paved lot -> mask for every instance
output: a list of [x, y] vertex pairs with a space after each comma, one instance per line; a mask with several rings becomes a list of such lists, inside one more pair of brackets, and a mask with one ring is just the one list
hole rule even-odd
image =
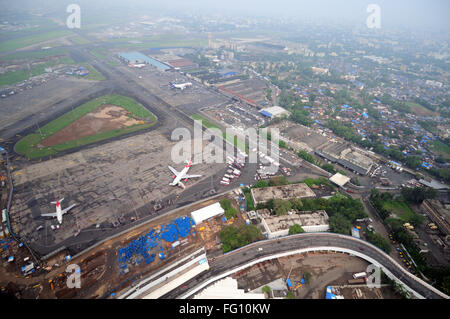
[[62, 112], [70, 110], [70, 106], [74, 104], [77, 100], [82, 99], [105, 87], [102, 83], [81, 79], [70, 78], [63, 76], [41, 85], [4, 99], [0, 99], [0, 138], [6, 140], [14, 136], [18, 133], [31, 126], [33, 127], [33, 131], [37, 129], [36, 123], [40, 124], [48, 119], [52, 119]]
[[[169, 196], [175, 196], [182, 191], [177, 187], [169, 186], [172, 174], [166, 167], [169, 163], [180, 171], [184, 164], [171, 164], [171, 147], [176, 143], [168, 140], [157, 131], [147, 133], [116, 141], [47, 161], [30, 165], [14, 173], [14, 183], [17, 190], [11, 214], [13, 225], [20, 227], [19, 233], [33, 242], [37, 242], [44, 246], [52, 246], [75, 234], [79, 230], [84, 229], [94, 224], [102, 224], [102, 227], [110, 227], [111, 222], [121, 215], [143, 206], [148, 203], [156, 203]], [[54, 207], [49, 203], [64, 196], [63, 208], [71, 204], [78, 204], [68, 215], [64, 216], [64, 222], [59, 230], [52, 231], [49, 224], [56, 224], [55, 220], [48, 220], [39, 216], [43, 213], [54, 212]], [[202, 164], [193, 166], [189, 173], [202, 175], [206, 178], [221, 168], [226, 164]], [[193, 179], [186, 183], [188, 187], [199, 181]], [[41, 225], [45, 227], [37, 233], [35, 229]]]

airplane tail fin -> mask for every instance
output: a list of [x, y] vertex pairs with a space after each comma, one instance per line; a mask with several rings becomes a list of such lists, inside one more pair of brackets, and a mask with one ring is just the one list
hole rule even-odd
[[185, 189], [185, 185], [180, 181], [179, 183], [178, 181], [178, 186], [182, 188], [183, 189]]

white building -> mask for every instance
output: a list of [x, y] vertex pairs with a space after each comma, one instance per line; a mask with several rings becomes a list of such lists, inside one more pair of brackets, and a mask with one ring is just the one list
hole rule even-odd
[[191, 217], [194, 221], [196, 225], [200, 224], [200, 223], [213, 217], [218, 216], [224, 214], [224, 210], [221, 206], [219, 202], [217, 202], [213, 204], [200, 209], [195, 211], [191, 212]]
[[290, 114], [290, 112], [283, 108], [279, 106], [275, 106], [267, 108], [261, 110], [260, 113], [264, 116], [271, 118], [275, 118], [280, 117], [284, 115], [289, 116]]
[[314, 212], [308, 211], [301, 212], [291, 211], [287, 215], [277, 216], [271, 215], [269, 210], [264, 209], [258, 211], [262, 224], [269, 239], [285, 236], [289, 235], [289, 228], [294, 225], [297, 224], [301, 226], [305, 232], [325, 232], [329, 230], [328, 214], [323, 210]]

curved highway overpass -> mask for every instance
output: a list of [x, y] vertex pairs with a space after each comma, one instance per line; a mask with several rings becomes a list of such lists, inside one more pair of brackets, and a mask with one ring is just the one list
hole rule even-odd
[[365, 241], [350, 236], [330, 233], [304, 233], [270, 240], [260, 241], [235, 250], [209, 261], [210, 270], [189, 281], [184, 285], [175, 289], [161, 298], [187, 298], [212, 282], [230, 275], [240, 270], [261, 262], [267, 260], [310, 251], [335, 251], [347, 253], [363, 258], [370, 263], [380, 267], [387, 276], [403, 284], [407, 290], [418, 298], [435, 299], [449, 299], [450, 297], [435, 288], [409, 272], [379, 248]]

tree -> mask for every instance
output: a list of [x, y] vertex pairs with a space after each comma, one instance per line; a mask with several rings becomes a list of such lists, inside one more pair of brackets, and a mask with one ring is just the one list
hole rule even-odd
[[368, 241], [378, 247], [384, 251], [388, 254], [391, 252], [392, 248], [388, 240], [381, 235], [377, 233], [373, 233], [372, 231], [368, 230], [367, 233]]
[[304, 278], [306, 282], [306, 284], [309, 284], [310, 280], [312, 277], [311, 273], [307, 272], [305, 272], [303, 278], [304, 276]]
[[280, 176], [276, 176], [270, 179], [269, 183], [267, 184], [270, 186], [280, 186], [289, 184], [289, 183], [285, 176], [281, 175]]
[[273, 209], [276, 215], [279, 216], [287, 214], [292, 208], [291, 202], [287, 200], [275, 199], [273, 201]]
[[289, 235], [291, 235], [299, 233], [303, 233], [305, 232], [301, 226], [302, 225], [296, 224], [292, 226], [289, 229]]
[[333, 174], [337, 172], [336, 171], [333, 165], [329, 163], [326, 163], [321, 166], [322, 168], [323, 169]]
[[340, 213], [337, 213], [330, 217], [329, 221], [330, 229], [331, 231], [337, 233], [345, 234], [349, 235], [352, 224], [345, 216]]
[[263, 287], [262, 290], [265, 294], [269, 295], [271, 291], [271, 288], [270, 287], [266, 285], [266, 286]]
[[268, 187], [268, 183], [264, 180], [259, 180], [255, 185], [254, 187], [257, 188], [261, 188]]
[[237, 228], [231, 225], [222, 229], [219, 233], [219, 237], [222, 243], [222, 249], [224, 253], [232, 250], [246, 245], [261, 238], [263, 233], [258, 228], [253, 225], [242, 225]]
[[425, 187], [421, 187], [411, 188], [403, 187], [401, 191], [402, 196], [407, 200], [407, 201], [419, 204], [422, 203], [423, 200], [436, 198], [437, 194], [438, 194], [437, 190], [431, 188]]

